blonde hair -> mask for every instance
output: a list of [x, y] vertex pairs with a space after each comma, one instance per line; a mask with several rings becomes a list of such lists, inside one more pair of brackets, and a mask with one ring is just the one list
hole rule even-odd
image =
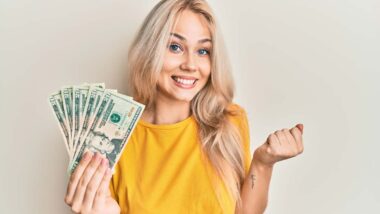
[[191, 102], [191, 111], [199, 126], [200, 141], [204, 157], [212, 165], [217, 178], [221, 178], [223, 183], [214, 182], [219, 180], [215, 179], [213, 182], [219, 200], [223, 209], [224, 204], [221, 200], [220, 185], [225, 185], [233, 201], [240, 209], [241, 203], [240, 192], [245, 175], [241, 137], [238, 131], [228, 118], [237, 113], [228, 107], [231, 105], [234, 94], [234, 86], [231, 73], [231, 69], [225, 49], [223, 40], [212, 11], [208, 4], [203, 0], [161, 0], [151, 11], [145, 19], [134, 40], [129, 50], [128, 57], [129, 84], [131, 92], [136, 100], [145, 104], [147, 109], [153, 108], [155, 101], [157, 79], [162, 68], [165, 50], [170, 37], [170, 33], [178, 20], [181, 12], [187, 9], [204, 17], [207, 21], [211, 36], [212, 43], [211, 58], [211, 72], [210, 79], [201, 91], [195, 96]]

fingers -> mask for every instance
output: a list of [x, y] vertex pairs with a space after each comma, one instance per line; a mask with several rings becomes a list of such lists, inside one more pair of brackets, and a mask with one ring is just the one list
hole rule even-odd
[[81, 210], [82, 205], [85, 192], [86, 192], [87, 186], [91, 180], [101, 161], [101, 156], [98, 152], [94, 154], [91, 161], [87, 166], [84, 172], [77, 185], [72, 204], [72, 210], [75, 212], [80, 212]]
[[303, 152], [303, 148], [302, 133], [303, 127], [300, 123], [298, 125], [289, 130], [290, 129], [284, 129], [276, 131], [268, 136], [266, 143], [262, 146], [260, 146], [257, 154], [261, 155], [262, 157], [257, 159], [264, 163], [273, 165], [275, 163], [279, 161], [291, 158]]
[[290, 131], [292, 135], [295, 139], [295, 140], [297, 147], [298, 153], [302, 153], [304, 149], [303, 143], [302, 132], [300, 132], [304, 129], [302, 128], [301, 130], [298, 126], [296, 127], [295, 127]]
[[280, 146], [281, 146], [280, 142], [277, 136], [273, 133], [271, 134], [270, 134], [267, 140], [269, 147], [268, 145], [267, 152], [270, 154], [276, 154], [280, 152], [281, 150]]
[[288, 135], [290, 135], [290, 134], [288, 129], [281, 129], [283, 130], [279, 130], [274, 133], [277, 137], [280, 145], [278, 149], [279, 150], [277, 154], [280, 158], [283, 157], [288, 157], [292, 155], [292, 150], [294, 150], [295, 144], [292, 139], [293, 137]]
[[281, 130], [278, 130], [271, 134], [269, 136], [267, 140], [269, 146], [267, 147], [268, 152], [272, 152], [273, 155], [278, 156], [288, 157], [292, 157], [297, 155], [303, 151], [303, 146], [301, 128], [300, 129], [298, 124], [290, 130], [286, 128]]
[[[298, 149], [298, 145], [297, 145], [295, 137], [292, 135], [290, 130], [288, 129], [283, 129], [283, 132], [287, 139], [289, 143], [289, 145], [286, 149], [286, 154], [288, 157], [292, 157], [297, 155], [299, 154]], [[294, 129], [293, 127], [292, 131]]]
[[77, 188], [77, 186], [82, 175], [87, 166], [90, 162], [92, 158], [92, 153], [88, 152], [86, 152], [78, 165], [70, 177], [65, 198], [65, 202], [70, 206], [72, 205], [74, 195]]
[[108, 160], [105, 158], [103, 158], [92, 178], [87, 187], [84, 197], [82, 207], [83, 210], [89, 212], [92, 208], [96, 192], [97, 192], [100, 184], [103, 179], [103, 178], [108, 167]]
[[301, 132], [302, 135], [303, 133], [303, 128], [304, 128], [303, 124], [297, 124], [296, 126]]
[[278, 138], [281, 146], [282, 145], [285, 146], [289, 144], [290, 142], [287, 135], [286, 136], [286, 132], [290, 131], [287, 129], [281, 129], [283, 130], [279, 130], [275, 132], [275, 134]]
[[275, 130], [274, 134], [277, 138], [277, 141], [279, 145], [277, 149], [280, 154], [284, 152], [284, 150], [289, 143], [287, 138], [284, 132], [285, 131], [278, 131], [280, 130], [276, 131]]
[[107, 167], [107, 169], [99, 186], [97, 193], [96, 193], [93, 205], [93, 209], [97, 210], [98, 208], [97, 206], [101, 205], [105, 203], [106, 198], [110, 196], [109, 185], [112, 175], [111, 169]]

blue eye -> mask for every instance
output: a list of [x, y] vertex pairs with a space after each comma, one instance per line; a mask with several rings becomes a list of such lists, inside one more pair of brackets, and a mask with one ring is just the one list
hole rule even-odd
[[170, 46], [169, 44], [169, 49], [174, 52], [178, 52], [182, 49], [181, 48], [178, 44], [171, 44]]
[[200, 49], [198, 52], [199, 54], [204, 55], [209, 55], [209, 51], [205, 49]]

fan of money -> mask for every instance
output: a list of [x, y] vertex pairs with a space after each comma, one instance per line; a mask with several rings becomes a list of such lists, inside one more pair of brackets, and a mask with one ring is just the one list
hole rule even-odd
[[68, 168], [68, 174], [73, 172], [86, 151], [97, 152], [101, 154], [108, 159], [110, 168], [113, 169], [119, 158], [145, 107], [144, 105], [133, 100], [133, 98], [119, 93], [115, 90], [109, 89], [105, 89], [105, 83], [86, 84], [86, 83], [81, 85], [63, 87], [58, 92], [54, 93], [49, 96], [49, 103], [58, 122], [70, 160]]

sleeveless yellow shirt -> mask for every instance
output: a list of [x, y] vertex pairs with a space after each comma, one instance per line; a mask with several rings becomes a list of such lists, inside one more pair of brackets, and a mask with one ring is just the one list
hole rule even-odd
[[[191, 116], [178, 123], [167, 125], [156, 125], [140, 120], [125, 147], [115, 169], [110, 185], [111, 196], [120, 204], [121, 213], [136, 214], [216, 214], [223, 213], [220, 203], [212, 186], [212, 181], [208, 173], [211, 165], [202, 159], [200, 144], [198, 138], [198, 127], [195, 118]], [[239, 114], [230, 117], [231, 121], [236, 125], [241, 134], [244, 154], [245, 172], [247, 176], [251, 160], [249, 133], [249, 127], [245, 111], [238, 105], [234, 104], [230, 106]], [[227, 213], [234, 213], [235, 206], [224, 187], [223, 205]]]

